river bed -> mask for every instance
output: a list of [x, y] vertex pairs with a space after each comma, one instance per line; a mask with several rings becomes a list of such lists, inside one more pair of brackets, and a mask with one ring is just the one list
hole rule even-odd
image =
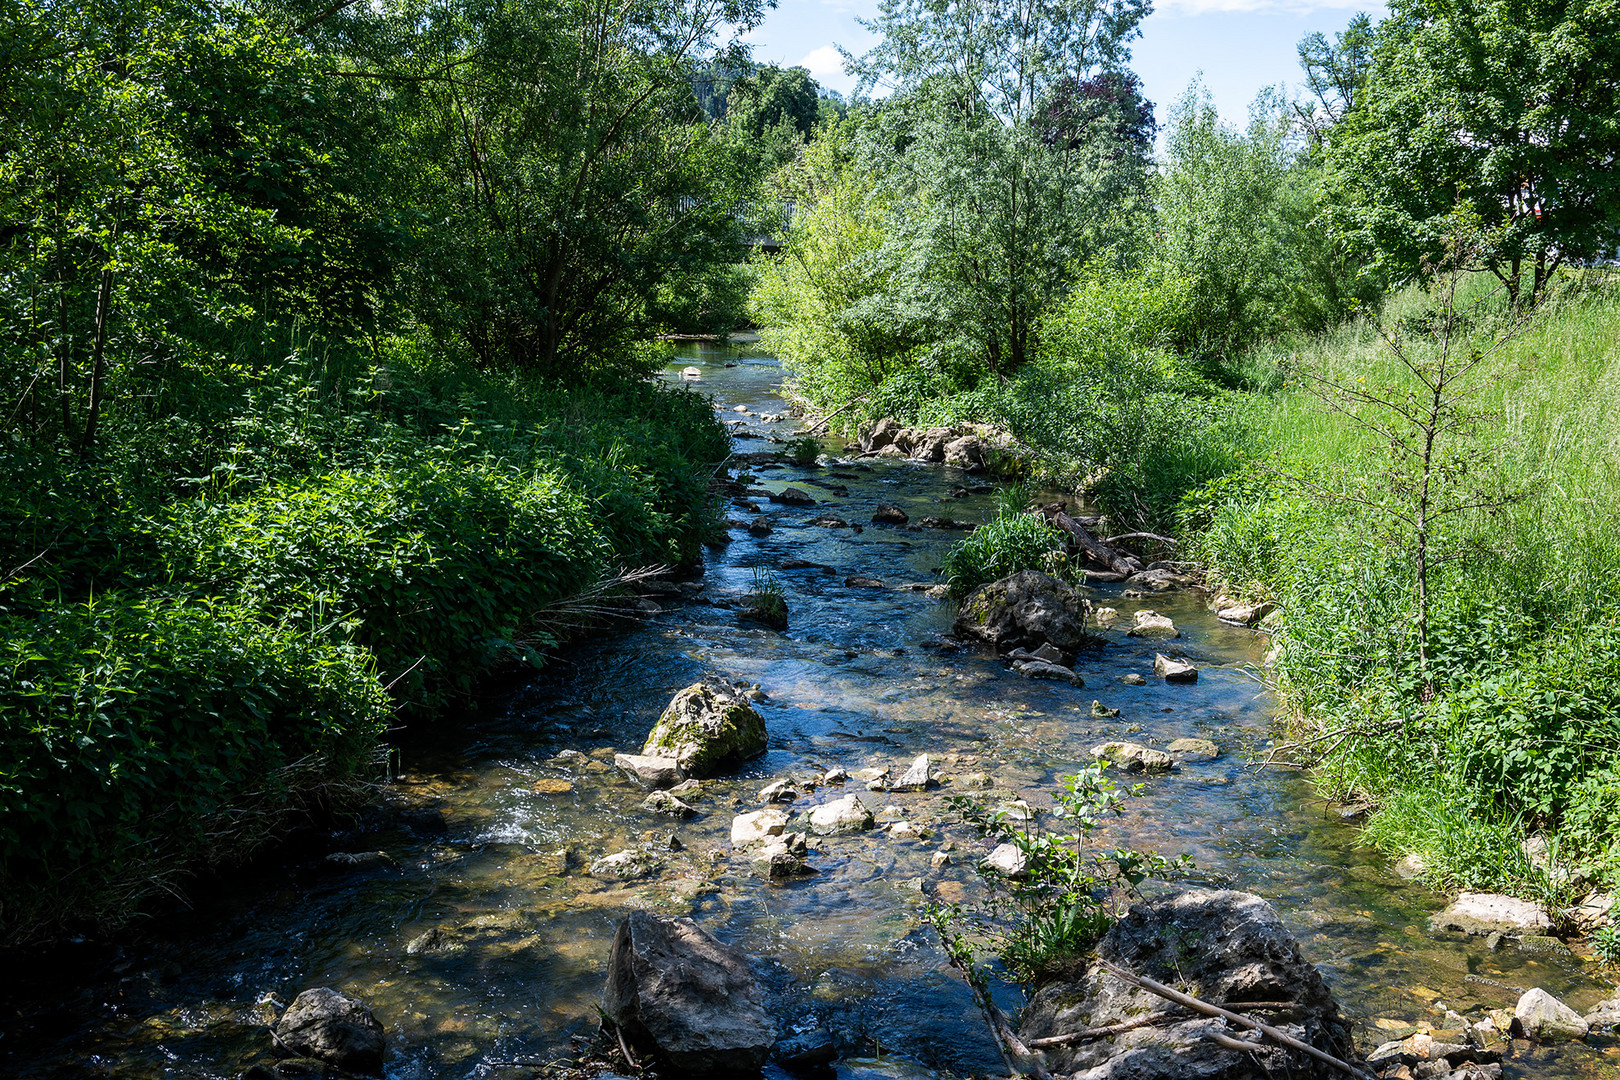
[[[501, 1062], [568, 1060], [592, 1034], [614, 924], [631, 908], [686, 915], [757, 957], [784, 1032], [822, 1026], [836, 1033], [849, 1056], [841, 1077], [989, 1075], [1003, 1070], [977, 1009], [918, 916], [927, 903], [973, 902], [981, 890], [971, 865], [989, 846], [955, 821], [942, 791], [861, 795], [881, 822], [907, 819], [927, 837], [901, 840], [879, 830], [812, 843], [815, 876], [786, 885], [761, 882], [729, 848], [729, 824], [771, 779], [887, 765], [898, 774], [920, 752], [936, 756], [942, 774], [989, 773], [997, 789], [1041, 808], [1096, 743], [1120, 737], [1157, 745], [1188, 735], [1214, 740], [1222, 757], [1153, 779], [1104, 838], [1194, 859], [1193, 882], [1254, 890], [1278, 908], [1359, 1028], [1364, 1049], [1459, 1013], [1512, 1004], [1516, 987], [1542, 986], [1582, 1010], [1614, 991], [1578, 960], [1538, 957], [1424, 929], [1442, 899], [1399, 877], [1295, 774], [1246, 768], [1270, 740], [1273, 705], [1258, 675], [1264, 636], [1218, 623], [1194, 594], [1125, 599], [1119, 586], [1097, 586], [1093, 599], [1122, 613], [1149, 606], [1173, 618], [1184, 634], [1167, 649], [1110, 632], [1107, 648], [1076, 663], [1087, 688], [1022, 679], [992, 657], [948, 650], [952, 608], [924, 592], [957, 531], [866, 525], [881, 502], [923, 516], [989, 521], [998, 503], [975, 476], [907, 461], [840, 459], [837, 440], [825, 466], [750, 467], [758, 491], [797, 486], [821, 501], [815, 509], [758, 502], [775, 529], [764, 537], [733, 528], [729, 545], [711, 550], [701, 585], [637, 628], [568, 649], [532, 682], [501, 696], [452, 736], [404, 747], [387, 812], [225, 884], [194, 911], [151, 919], [106, 942], [68, 945], [4, 979], [0, 1004], [0, 1074], [12, 1077], [231, 1078], [267, 1052], [266, 1018], [305, 987], [328, 986], [364, 999], [388, 1028], [392, 1080], [539, 1075]], [[672, 692], [706, 676], [762, 688], [770, 750], [735, 774], [707, 784], [691, 821], [655, 817], [611, 766], [613, 750], [636, 752]], [[738, 453], [772, 449], [797, 429], [778, 394], [781, 370], [755, 346], [686, 345], [667, 379], [693, 364], [724, 418], [739, 423]], [[1614, 1077], [1614, 1044], [1515, 1056], [1510, 1076]], [[791, 611], [786, 633], [740, 624], [736, 612], [759, 567], [775, 573]], [[660, 867], [646, 879], [612, 883], [585, 872], [594, 859], [626, 848], [642, 851]], [[1154, 651], [1181, 651], [1202, 669], [1195, 686], [1167, 685], [1151, 677]], [[821, 512], [865, 526], [860, 532], [805, 524]], [[798, 813], [846, 792], [822, 787], [791, 805]], [[330, 852], [376, 854], [346, 866], [325, 859]], [[1122, 711], [1117, 719], [1094, 718], [1092, 700]], [[850, 574], [879, 579], [885, 588], [847, 586]], [[1120, 682], [1129, 671], [1148, 676], [1145, 687]]]

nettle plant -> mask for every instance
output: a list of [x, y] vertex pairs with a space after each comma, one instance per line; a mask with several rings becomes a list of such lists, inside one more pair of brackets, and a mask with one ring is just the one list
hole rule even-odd
[[1141, 796], [1144, 784], [1122, 787], [1107, 775], [1105, 763], [1085, 768], [1063, 781], [1050, 816], [1054, 827], [1043, 825], [1043, 815], [1025, 815], [1013, 806], [990, 808], [974, 796], [956, 796], [950, 803], [964, 821], [998, 843], [1015, 845], [1022, 857], [1022, 870], [1013, 876], [982, 865], [980, 871], [990, 885], [988, 898], [973, 910], [956, 905], [930, 907], [926, 918], [937, 929], [953, 961], [978, 988], [984, 977], [967, 932], [991, 946], [1008, 970], [1020, 981], [1034, 984], [1064, 969], [1089, 952], [1127, 902], [1142, 897], [1139, 888], [1148, 878], [1179, 875], [1192, 864], [1187, 854], [1174, 859], [1153, 852], [1094, 846], [1093, 835], [1105, 819], [1122, 815], [1127, 799]]

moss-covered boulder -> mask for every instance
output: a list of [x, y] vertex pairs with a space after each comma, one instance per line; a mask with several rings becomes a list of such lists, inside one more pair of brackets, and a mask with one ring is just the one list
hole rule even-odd
[[684, 688], [675, 695], [647, 738], [642, 754], [675, 759], [684, 776], [700, 779], [715, 776], [724, 766], [757, 756], [766, 750], [766, 730], [763, 718], [747, 701], [729, 687], [715, 681], [704, 681]]
[[964, 599], [953, 628], [958, 636], [994, 647], [1000, 653], [1017, 648], [1036, 649], [1048, 643], [1064, 653], [1073, 653], [1089, 642], [1085, 627], [1090, 604], [1075, 587], [1039, 571], [1027, 570], [977, 588]]

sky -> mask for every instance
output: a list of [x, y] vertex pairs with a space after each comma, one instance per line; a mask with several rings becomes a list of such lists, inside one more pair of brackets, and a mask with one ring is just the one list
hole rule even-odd
[[[1156, 9], [1142, 24], [1142, 36], [1133, 43], [1132, 69], [1138, 74], [1162, 124], [1171, 105], [1200, 73], [1223, 118], [1238, 125], [1246, 122], [1249, 105], [1263, 87], [1286, 84], [1291, 94], [1297, 92], [1303, 77], [1297, 60], [1296, 43], [1309, 32], [1319, 30], [1330, 36], [1343, 29], [1355, 11], [1367, 11], [1376, 20], [1386, 13], [1382, 4], [1353, 0], [1157, 0]], [[876, 14], [878, 0], [779, 0], [779, 5], [749, 36], [757, 62], [806, 67], [822, 85], [848, 94], [855, 81], [844, 74], [836, 44], [860, 53], [875, 40], [856, 20]]]

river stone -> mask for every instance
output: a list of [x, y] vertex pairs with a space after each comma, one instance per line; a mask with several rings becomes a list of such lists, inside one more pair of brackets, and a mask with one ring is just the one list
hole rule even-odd
[[1180, 633], [1170, 618], [1149, 609], [1142, 609], [1133, 614], [1133, 626], [1127, 631], [1127, 635], [1152, 640], [1167, 640], [1179, 637]]
[[818, 1030], [784, 1039], [777, 1043], [773, 1051], [773, 1056], [777, 1063], [789, 1071], [812, 1072], [831, 1064], [837, 1057], [836, 1044], [829, 1032]]
[[1540, 1041], [1552, 1041], [1560, 1039], [1584, 1039], [1589, 1031], [1589, 1024], [1580, 1014], [1538, 986], [1528, 991], [1519, 998], [1513, 1014], [1519, 1026], [1531, 1037]]
[[1117, 708], [1110, 708], [1104, 705], [1098, 700], [1094, 699], [1090, 706], [1090, 716], [1097, 719], [1108, 719], [1117, 718], [1120, 714], [1121, 710]]
[[1145, 570], [1132, 574], [1126, 578], [1126, 583], [1133, 587], [1154, 592], [1162, 592], [1190, 588], [1198, 584], [1194, 579], [1167, 569], [1160, 568]]
[[976, 435], [965, 435], [945, 443], [943, 450], [943, 461], [947, 465], [970, 471], [975, 471], [983, 468], [986, 461], [986, 455], [983, 443]]
[[591, 876], [607, 880], [630, 880], [650, 875], [658, 869], [658, 863], [645, 853], [633, 850], [623, 850], [603, 857], [592, 863], [587, 871]]
[[766, 749], [766, 732], [764, 720], [757, 711], [731, 688], [715, 681], [704, 681], [687, 687], [676, 694], [649, 735], [643, 749], [643, 755], [673, 758], [684, 775], [703, 779], [716, 775], [724, 764], [758, 756]]
[[767, 1059], [776, 1039], [775, 1028], [763, 1005], [763, 994], [743, 953], [718, 941], [689, 918], [665, 918], [635, 911], [620, 924], [612, 946], [603, 1010], [627, 1041], [661, 1062], [672, 1073], [693, 1076], [755, 1075]]
[[679, 818], [691, 817], [697, 813], [695, 809], [667, 791], [652, 791], [641, 803], [641, 808], [649, 812]]
[[1588, 932], [1597, 928], [1611, 924], [1611, 912], [1616, 905], [1616, 894], [1593, 888], [1569, 914], [1571, 921], [1579, 928]]
[[[1098, 957], [1214, 1004], [1254, 1001], [1292, 1002], [1295, 1008], [1285, 1014], [1265, 1013], [1259, 1018], [1343, 1061], [1354, 1057], [1350, 1026], [1341, 1019], [1332, 994], [1270, 905], [1255, 895], [1233, 891], [1192, 890], [1137, 904], [1109, 930], [1097, 947]], [[1147, 1080], [1151, 1078], [1213, 1080], [1252, 1080], [1280, 1077], [1344, 1080], [1342, 1074], [1318, 1060], [1266, 1041], [1237, 1052], [1204, 1038], [1206, 1031], [1237, 1035], [1220, 1020], [1191, 1016], [1172, 1024], [1139, 1028], [1107, 1039], [1045, 1049], [1050, 1072], [1093, 1080]], [[1093, 963], [1080, 978], [1050, 982], [1037, 991], [1022, 1014], [1018, 1033], [1025, 1042], [1118, 1023], [1167, 1010], [1167, 1003], [1150, 992], [1132, 987]]]
[[1001, 843], [982, 861], [981, 866], [1005, 877], [1013, 879], [1021, 879], [1027, 876], [1026, 869], [1027, 857], [1021, 848], [1011, 843]]
[[770, 837], [782, 835], [790, 816], [784, 812], [772, 808], [734, 816], [731, 828], [731, 845], [738, 850], [766, 841]]
[[1131, 672], [1121, 677], [1120, 681], [1125, 685], [1140, 686], [1146, 685], [1146, 680], [1144, 676], [1139, 673]]
[[953, 778], [952, 783], [954, 787], [964, 790], [992, 790], [995, 785], [994, 778], [988, 774], [981, 772], [972, 772], [962, 774]]
[[922, 754], [917, 757], [903, 774], [891, 785], [891, 790], [917, 792], [924, 791], [935, 784], [932, 775], [932, 760], [928, 754]]
[[1090, 752], [1095, 759], [1110, 761], [1125, 771], [1163, 771], [1171, 769], [1175, 761], [1169, 754], [1128, 741], [1115, 741], [1094, 746]]
[[871, 520], [875, 523], [904, 525], [909, 522], [909, 515], [902, 509], [891, 504], [883, 504], [878, 507]]
[[767, 842], [753, 850], [750, 855], [751, 867], [756, 874], [768, 881], [785, 880], [813, 874], [817, 871], [806, 863], [808, 849], [804, 834], [794, 832], [770, 838]]
[[801, 489], [789, 486], [785, 488], [780, 492], [770, 494], [770, 502], [798, 506], [811, 506], [816, 504], [816, 500], [809, 494]]
[[891, 444], [902, 427], [894, 418], [886, 417], [881, 419], [863, 424], [857, 429], [858, 444], [863, 452], [875, 452]]
[[1484, 936], [1494, 933], [1520, 934], [1527, 933], [1544, 933], [1551, 928], [1552, 922], [1545, 909], [1533, 902], [1498, 894], [1462, 892], [1454, 902], [1429, 920], [1430, 930], [1457, 930], [1471, 935]]
[[1219, 748], [1213, 741], [1200, 738], [1179, 738], [1169, 743], [1166, 749], [1172, 755], [1183, 761], [1205, 761], [1214, 760], [1219, 757]]
[[385, 1047], [384, 1029], [364, 1003], [328, 988], [315, 988], [301, 992], [272, 1028], [272, 1036], [278, 1045], [295, 1056], [314, 1058], [345, 1070], [366, 1074], [381, 1074]]
[[1602, 1028], [1607, 1029], [1620, 1026], [1620, 997], [1600, 1002], [1584, 1016], [1589, 1028]]
[[1162, 654], [1155, 654], [1154, 673], [1169, 683], [1195, 683], [1198, 677], [1198, 668], [1184, 661], [1170, 659]]
[[747, 531], [751, 534], [759, 536], [770, 535], [774, 530], [768, 517], [762, 514], [751, 520], [746, 527]]
[[812, 809], [808, 816], [810, 830], [820, 835], [850, 833], [871, 829], [875, 823], [874, 816], [855, 794], [849, 794], [839, 799]]
[[777, 802], [790, 802], [798, 798], [800, 793], [793, 785], [792, 781], [786, 778], [782, 778], [772, 782], [760, 791], [758, 801], [766, 803]]
[[683, 782], [684, 777], [675, 758], [654, 756], [623, 754], [614, 755], [614, 765], [630, 779], [646, 789], [667, 789]]
[[1036, 649], [1048, 642], [1064, 652], [1073, 652], [1086, 644], [1085, 622], [1090, 603], [1073, 587], [1040, 571], [1026, 570], [973, 590], [963, 602], [953, 628], [957, 635], [992, 646], [1002, 653], [1018, 647]]
[[1238, 604], [1229, 604], [1218, 607], [1215, 613], [1218, 620], [1231, 624], [1243, 626], [1251, 626], [1263, 619], [1275, 609], [1275, 605], [1270, 603], [1261, 603], [1252, 605]]
[[1038, 660], [1029, 660], [1014, 662], [1013, 670], [1025, 678], [1064, 681], [1083, 689], [1085, 680], [1071, 669], [1059, 665]]

